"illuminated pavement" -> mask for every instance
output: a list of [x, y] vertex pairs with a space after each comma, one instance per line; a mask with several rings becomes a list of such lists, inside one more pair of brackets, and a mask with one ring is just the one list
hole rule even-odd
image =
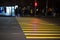
[[25, 35], [28, 40], [59, 40], [60, 38], [60, 26], [54, 23], [50, 22], [47, 22], [52, 20], [53, 22], [52, 18], [51, 20], [47, 20], [42, 18], [37, 19], [39, 18], [26, 17], [18, 17], [17, 19], [19, 24], [20, 24], [21, 27]]
[[0, 40], [26, 40], [26, 39], [22, 30], [21, 27], [20, 28], [15, 17], [0, 17]]

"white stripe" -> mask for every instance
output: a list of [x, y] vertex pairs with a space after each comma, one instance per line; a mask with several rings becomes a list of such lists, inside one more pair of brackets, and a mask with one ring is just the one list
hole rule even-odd
[[37, 36], [44, 35], [60, 35], [60, 34], [39, 34], [29, 33], [25, 33], [25, 35], [36, 35], [34, 36], [39, 35]]

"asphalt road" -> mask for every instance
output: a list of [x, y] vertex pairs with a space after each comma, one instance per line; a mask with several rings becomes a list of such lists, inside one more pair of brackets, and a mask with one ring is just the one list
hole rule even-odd
[[41, 19], [50, 23], [52, 23], [58, 26], [60, 26], [60, 17], [49, 17], [45, 18], [41, 18]]
[[22, 30], [17, 21], [15, 17], [0, 17], [0, 40], [26, 40], [25, 36]]
[[17, 20], [19, 23], [27, 39], [28, 40], [60, 40], [60, 22], [59, 18], [39, 18], [27, 17], [18, 17]]

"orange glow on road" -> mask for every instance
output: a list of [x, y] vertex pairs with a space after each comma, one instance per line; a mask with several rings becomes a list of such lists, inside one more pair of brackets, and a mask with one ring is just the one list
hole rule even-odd
[[39, 24], [40, 20], [38, 19], [32, 19], [32, 21], [31, 19], [32, 23], [34, 23]]
[[31, 22], [33, 31], [38, 31], [36, 29], [38, 28], [40, 21], [39, 19], [32, 19]]

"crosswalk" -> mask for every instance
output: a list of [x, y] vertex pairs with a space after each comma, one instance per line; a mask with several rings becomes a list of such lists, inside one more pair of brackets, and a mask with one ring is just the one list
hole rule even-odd
[[[36, 26], [36, 22], [35, 24], [32, 24], [31, 21], [33, 19], [34, 21], [34, 18], [22, 18], [17, 18], [17, 20], [21, 27], [27, 39], [35, 39], [48, 38], [60, 38], [60, 26], [58, 26], [52, 23], [49, 23], [43, 20], [39, 19], [40, 21]], [[38, 21], [38, 20], [37, 19], [37, 21]]]

